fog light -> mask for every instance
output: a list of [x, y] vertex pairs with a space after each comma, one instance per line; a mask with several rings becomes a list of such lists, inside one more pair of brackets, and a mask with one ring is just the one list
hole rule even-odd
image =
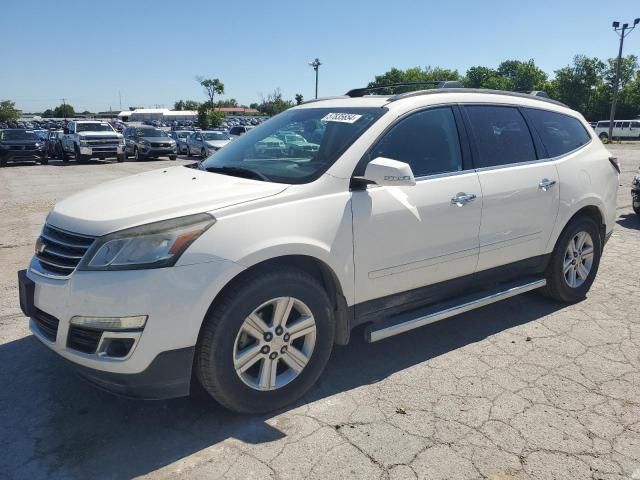
[[134, 339], [128, 338], [124, 338], [120, 339], [108, 339], [108, 345], [106, 349], [106, 355], [110, 357], [119, 358], [126, 357], [129, 353], [134, 343]]
[[141, 316], [121, 317], [99, 317], [73, 316], [70, 322], [73, 325], [81, 326], [88, 328], [111, 331], [130, 330], [144, 328], [148, 315], [139, 315]]

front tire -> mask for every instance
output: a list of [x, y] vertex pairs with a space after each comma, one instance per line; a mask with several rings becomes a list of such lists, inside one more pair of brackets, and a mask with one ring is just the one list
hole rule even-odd
[[634, 211], [637, 215], [640, 215], [640, 200], [636, 201], [634, 200], [632, 203], [632, 207]]
[[175, 160], [177, 159], [177, 155], [169, 155], [169, 159], [171, 160]]
[[595, 221], [589, 217], [578, 217], [570, 222], [558, 239], [547, 268], [546, 274], [547, 284], [543, 292], [548, 296], [556, 300], [568, 303], [573, 303], [584, 299], [592, 284], [598, 271], [602, 250], [602, 246], [599, 227]]
[[604, 142], [605, 144], [609, 142], [609, 139], [608, 134], [604, 133], [601, 133], [599, 136], [599, 137], [603, 144]]
[[118, 155], [117, 156], [117, 162], [120, 163], [124, 162], [125, 161], [127, 157], [125, 153]]
[[319, 281], [301, 270], [282, 270], [269, 272], [265, 271], [244, 280], [236, 288], [224, 292], [204, 321], [196, 350], [195, 371], [200, 383], [211, 396], [226, 408], [240, 413], [260, 413], [278, 409], [298, 399], [314, 385], [327, 364], [333, 345], [335, 323], [329, 298]]

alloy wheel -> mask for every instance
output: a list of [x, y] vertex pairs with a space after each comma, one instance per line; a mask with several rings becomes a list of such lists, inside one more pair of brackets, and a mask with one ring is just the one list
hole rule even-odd
[[316, 343], [316, 323], [312, 312], [305, 303], [295, 297], [279, 297], [266, 302], [253, 311], [243, 322], [235, 339], [233, 353], [234, 368], [239, 378], [248, 386], [256, 390], [269, 391], [280, 388], [294, 380], [304, 369], [310, 360]]
[[594, 245], [593, 240], [590, 234], [584, 231], [580, 231], [573, 236], [569, 242], [564, 256], [563, 265], [563, 272], [565, 280], [570, 288], [578, 288], [585, 282], [589, 275], [593, 264], [594, 256]]

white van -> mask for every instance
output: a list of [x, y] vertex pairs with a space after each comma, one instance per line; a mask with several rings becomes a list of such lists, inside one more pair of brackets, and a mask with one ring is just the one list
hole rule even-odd
[[[634, 120], [617, 120], [614, 122], [613, 133], [612, 137], [615, 139], [640, 139], [640, 119]], [[609, 140], [609, 121], [599, 121], [595, 128], [596, 133], [602, 141]]]

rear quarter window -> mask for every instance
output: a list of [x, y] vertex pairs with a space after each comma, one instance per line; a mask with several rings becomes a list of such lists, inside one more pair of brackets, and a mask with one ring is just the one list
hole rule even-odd
[[582, 123], [577, 119], [560, 113], [537, 109], [528, 109], [526, 111], [528, 116], [539, 136], [547, 152], [547, 157], [557, 157], [572, 151], [586, 144], [590, 141], [591, 137]]

